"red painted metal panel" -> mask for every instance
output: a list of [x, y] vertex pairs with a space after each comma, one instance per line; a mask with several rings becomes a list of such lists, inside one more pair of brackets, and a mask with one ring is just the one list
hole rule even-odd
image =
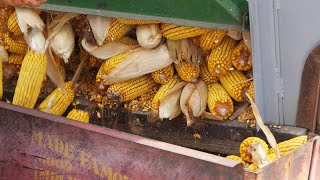
[[243, 171], [241, 165], [227, 159], [217, 156], [189, 149], [136, 136], [89, 124], [85, 124], [36, 111], [14, 106], [0, 102], [0, 138], [1, 142], [0, 151], [0, 179], [99, 179], [103, 178], [114, 179], [241, 179]]

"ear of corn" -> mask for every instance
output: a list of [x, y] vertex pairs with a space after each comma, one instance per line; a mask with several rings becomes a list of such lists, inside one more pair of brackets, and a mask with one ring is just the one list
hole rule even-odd
[[251, 83], [247, 82], [248, 80], [245, 75], [241, 72], [235, 69], [226, 74], [226, 75], [219, 76], [219, 79], [221, 83], [226, 90], [232, 98], [239, 102], [240, 102], [244, 101], [246, 96], [245, 95], [244, 93], [248, 90], [246, 89], [249, 88], [250, 84]]
[[122, 82], [120, 83], [114, 84], [109, 87], [107, 91], [107, 95], [108, 99], [112, 101], [123, 102], [129, 101], [134, 99], [146, 93], [152, 89], [153, 87], [157, 85], [153, 80], [150, 75], [145, 75], [140, 77]]
[[[280, 152], [280, 155], [283, 156], [292, 151], [296, 149], [303, 144], [307, 142], [308, 138], [306, 135], [302, 135], [304, 136], [298, 136], [294, 138], [284, 141], [280, 143], [278, 143], [278, 147]], [[276, 151], [272, 148], [270, 148], [269, 153], [270, 154], [274, 154], [275, 152]]]
[[126, 57], [130, 54], [130, 51], [124, 53], [122, 53], [115, 56], [114, 56], [106, 61], [103, 65], [103, 74], [107, 74], [106, 75], [110, 73], [115, 67], [123, 61], [124, 61]]
[[226, 118], [230, 117], [234, 110], [234, 108], [232, 100], [228, 93], [226, 91], [221, 84], [217, 83], [213, 84], [208, 85], [208, 106], [211, 113], [216, 116], [223, 120], [228, 119]]
[[16, 54], [11, 53], [9, 56], [8, 62], [11, 64], [14, 64], [21, 65], [23, 61], [24, 57], [24, 55]]
[[123, 43], [127, 45], [139, 45], [138, 41], [127, 36], [124, 36], [120, 38], [115, 41], [122, 43]]
[[243, 40], [242, 40], [233, 51], [231, 57], [232, 62], [233, 66], [239, 70], [244, 71], [249, 70], [252, 66], [252, 59], [250, 47], [249, 49], [245, 44]]
[[164, 84], [168, 83], [169, 82], [172, 77], [173, 79], [174, 71], [174, 67], [172, 64], [164, 68], [157, 71], [151, 73], [151, 75], [154, 81], [158, 83], [163, 85]]
[[158, 20], [141, 20], [125, 19], [120, 18], [116, 20], [123, 24], [134, 25], [149, 24], [157, 24], [162, 22]]
[[225, 36], [223, 40], [219, 46], [212, 50], [207, 60], [208, 68], [210, 73], [214, 76], [220, 75], [222, 74], [226, 74], [232, 66], [231, 57], [232, 52], [233, 50], [236, 46], [237, 41], [227, 36]]
[[221, 43], [227, 32], [226, 30], [210, 30], [210, 31], [200, 36], [200, 46], [203, 50], [208, 51], [215, 48]]
[[111, 23], [111, 27], [109, 28], [108, 33], [107, 41], [113, 41], [118, 39], [126, 35], [133, 27], [133, 26], [128, 25], [120, 23], [120, 22], [115, 19], [113, 19]]
[[46, 98], [40, 105], [38, 108], [40, 111], [45, 112], [56, 115], [61, 116], [66, 110], [72, 102], [74, 98], [74, 91], [72, 88], [72, 84], [74, 84], [70, 81], [65, 83], [66, 88], [66, 92], [59, 88], [57, 88], [48, 96]]
[[160, 102], [162, 101], [167, 94], [177, 83], [181, 82], [180, 78], [179, 77], [175, 75], [174, 77], [169, 80], [169, 82], [161, 86], [159, 90], [157, 92], [152, 101], [151, 105], [152, 109], [157, 110], [159, 109]]
[[263, 146], [264, 151], [265, 149], [266, 154], [269, 150], [267, 143], [263, 140], [257, 137], [249, 137], [245, 139], [241, 144], [239, 149], [241, 158], [245, 161], [249, 163], [253, 162], [252, 161], [252, 156], [248, 151], [248, 147], [252, 144], [250, 143], [256, 142], [260, 142]]
[[45, 55], [43, 54], [38, 53], [32, 50], [29, 50], [27, 54], [25, 56], [22, 63], [20, 72], [14, 95], [12, 104], [22, 106], [28, 108], [34, 108], [35, 105], [37, 100], [40, 93], [41, 87], [44, 80], [46, 74], [47, 60]]
[[267, 159], [269, 162], [270, 163], [276, 161], [277, 159], [276, 153], [271, 153], [273, 154], [267, 154]]
[[248, 164], [246, 162], [241, 159], [241, 157], [234, 155], [229, 155], [225, 158], [229, 159], [240, 162], [245, 165]]
[[161, 31], [163, 34], [163, 36], [170, 40], [175, 40], [184, 39], [186, 38], [198, 36], [203, 34], [209, 31], [210, 30], [202, 28], [194, 27], [182, 26], [178, 26], [170, 24], [162, 23], [161, 26]]
[[207, 85], [215, 83], [218, 81], [218, 77], [216, 77], [212, 76], [207, 67], [207, 64], [206, 63], [202, 63], [201, 65], [200, 63], [200, 76], [201, 78]]
[[26, 41], [24, 40], [23, 36], [19, 36], [14, 39], [10, 37], [8, 33], [4, 33], [6, 34], [3, 34], [4, 39], [4, 43], [6, 50], [12, 53], [19, 54], [23, 55], [27, 53], [28, 49], [28, 45]]
[[254, 163], [253, 163], [249, 165], [246, 169], [250, 171], [255, 171], [259, 170], [259, 166]]
[[200, 74], [200, 69], [199, 64], [197, 64], [185, 61], [183, 61], [181, 62], [176, 64], [176, 63], [174, 64], [177, 71], [182, 80], [186, 81], [187, 82], [196, 82]]
[[254, 83], [255, 82], [251, 81], [248, 89], [247, 90], [248, 95], [250, 95], [250, 96], [254, 101], [255, 97], [254, 88]]
[[90, 115], [89, 117], [89, 112], [87, 111], [85, 111], [74, 108], [75, 109], [73, 109], [68, 113], [67, 118], [68, 118], [78, 121], [85, 123], [89, 123]]
[[6, 24], [6, 23], [8, 19], [15, 10], [14, 7], [9, 6], [5, 5], [0, 5], [0, 24], [1, 22], [0, 29], [0, 34], [3, 33], [4, 29], [3, 31], [3, 25]]
[[102, 78], [104, 67], [107, 61], [106, 61], [102, 63], [97, 73], [96, 78], [96, 82], [99, 83], [103, 81], [103, 78]]
[[22, 35], [22, 33], [18, 24], [17, 17], [17, 15], [15, 11], [10, 15], [10, 16], [7, 22], [8, 29], [16, 36], [18, 36]]

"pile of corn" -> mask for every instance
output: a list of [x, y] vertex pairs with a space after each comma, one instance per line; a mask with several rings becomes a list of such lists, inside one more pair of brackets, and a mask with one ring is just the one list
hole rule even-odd
[[[241, 162], [247, 170], [252, 171], [257, 171], [267, 165], [271, 163], [277, 159], [276, 153], [274, 149], [273, 148], [269, 148], [267, 143], [263, 140], [257, 137], [247, 137], [241, 144], [239, 148], [239, 152], [240, 156], [232, 155], [227, 156], [226, 158], [236, 161]], [[307, 142], [308, 138], [306, 135], [302, 135], [304, 136], [298, 136], [294, 138], [278, 143], [278, 147], [280, 152], [281, 157], [296, 149], [300, 146]]]
[[[87, 59], [85, 70], [88, 76], [96, 76], [96, 82], [82, 82], [80, 87], [88, 100], [96, 103], [98, 107], [102, 108], [106, 106], [124, 106], [130, 111], [154, 112], [159, 113], [159, 118], [175, 117], [180, 114], [185, 114], [188, 120], [188, 125], [192, 124], [196, 118], [200, 118], [206, 110], [220, 120], [227, 120], [235, 111], [234, 102], [241, 102], [246, 101], [245, 92], [254, 97], [253, 82], [250, 78], [246, 76], [252, 67], [251, 50], [241, 38], [234, 39], [228, 35], [226, 30], [219, 30], [194, 27], [186, 27], [169, 24], [155, 20], [139, 20], [121, 19], [81, 15], [75, 15], [54, 35], [44, 37], [51, 40], [50, 45], [55, 62], [62, 67], [61, 74], [65, 74], [64, 70], [79, 64], [80, 56]], [[31, 108], [35, 107], [42, 111], [59, 115], [63, 115], [74, 99], [76, 90], [74, 82], [66, 81], [66, 89], [57, 88], [40, 104], [35, 104], [39, 95], [43, 90], [42, 84], [48, 80], [33, 75], [46, 72], [47, 60], [39, 60], [46, 57], [31, 50], [27, 41], [25, 31], [19, 25], [20, 12], [11, 7], [1, 6], [1, 21], [3, 25], [0, 32], [0, 42], [8, 54], [8, 62], [3, 62], [21, 66], [21, 72], [13, 101], [13, 104]], [[32, 14], [45, 23], [42, 24], [49, 24], [47, 16], [55, 19], [59, 16], [53, 16], [47, 12], [36, 11]], [[191, 100], [183, 101], [179, 96], [192, 98], [192, 104], [202, 105], [200, 112], [190, 105], [186, 106]], [[32, 86], [36, 93], [20, 92], [29, 90], [22, 87]], [[175, 112], [168, 112], [164, 107], [170, 106]], [[69, 39], [68, 43], [61, 44], [65, 38]], [[192, 116], [186, 115], [188, 111], [194, 112]], [[148, 66], [147, 62], [154, 63], [153, 67]], [[111, 52], [109, 48], [113, 48], [110, 55], [103, 52]], [[51, 34], [47, 32], [41, 28], [44, 34]], [[140, 70], [131, 68], [141, 66]], [[193, 86], [198, 90], [190, 91]], [[133, 76], [123, 75], [125, 72]], [[27, 81], [32, 85], [23, 84]], [[75, 47], [74, 42], [79, 42]], [[173, 51], [176, 56], [171, 56]], [[137, 36], [132, 36], [135, 32]], [[32, 70], [27, 69], [32, 66]]]

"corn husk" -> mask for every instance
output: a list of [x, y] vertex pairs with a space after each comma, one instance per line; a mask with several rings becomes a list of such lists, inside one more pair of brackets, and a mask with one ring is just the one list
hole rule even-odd
[[64, 63], [68, 63], [68, 60], [74, 50], [75, 44], [75, 35], [71, 24], [67, 23], [61, 27], [61, 28], [52, 38], [50, 41], [50, 47], [57, 56], [61, 58], [66, 62]]
[[181, 83], [177, 83], [168, 93], [163, 99], [160, 103], [159, 108], [159, 118], [162, 119], [167, 119], [171, 120], [175, 118], [181, 114], [180, 102], [180, 98], [183, 87], [186, 85], [186, 82], [179, 82]]
[[252, 156], [252, 162], [259, 166], [259, 168], [261, 168], [269, 164], [269, 162], [267, 158], [267, 151], [266, 153], [261, 142], [254, 142], [250, 144], [248, 148], [248, 154], [249, 152]]
[[85, 38], [84, 38], [81, 43], [83, 48], [90, 54], [95, 57], [99, 59], [107, 59], [111, 57], [119, 54], [133, 49], [137, 47], [139, 46], [137, 45], [129, 45], [122, 43], [118, 41], [114, 41], [106, 43], [101, 46], [98, 46], [90, 44], [88, 40]]
[[35, 28], [40, 29], [38, 30], [43, 31], [45, 25], [44, 24], [44, 23], [40, 17], [33, 9], [21, 7], [15, 7], [15, 10], [17, 14], [17, 18], [18, 24], [23, 34], [26, 35], [26, 34], [30, 28], [34, 29]]
[[184, 39], [180, 40], [176, 40], [176, 41], [171, 40], [167, 40], [169, 53], [172, 60], [173, 58], [174, 62], [178, 64], [179, 63], [183, 61], [184, 61], [195, 64], [199, 64], [199, 62], [201, 58], [201, 49], [193, 43], [191, 39]]
[[26, 34], [25, 39], [30, 49], [31, 49], [39, 53], [44, 54], [46, 50], [46, 42], [47, 42], [45, 37], [41, 30], [37, 29], [38, 28], [34, 28], [30, 30], [32, 31], [26, 32]]
[[183, 113], [186, 117], [187, 121], [187, 125], [189, 126], [193, 124], [195, 120], [195, 117], [200, 117], [205, 111], [207, 104], [207, 95], [208, 91], [207, 86], [205, 82], [201, 80], [197, 81], [199, 82], [193, 83], [188, 83], [183, 89], [180, 99], [180, 106]]
[[242, 38], [242, 32], [241, 31], [233, 30], [228, 30], [227, 35], [232, 38], [236, 40], [241, 40]]
[[98, 45], [101, 46], [104, 42], [105, 40], [108, 36], [108, 32], [110, 28], [112, 18], [109, 18], [101, 16], [96, 16], [88, 15], [87, 18], [89, 22], [92, 32], [95, 38]]
[[9, 55], [8, 55], [7, 51], [6, 51], [4, 46], [0, 46], [0, 55], [2, 62], [8, 62]]
[[136, 29], [136, 33], [137, 39], [142, 48], [154, 48], [159, 45], [162, 39], [162, 34], [161, 32], [158, 24], [149, 24], [147, 25], [138, 25]]
[[243, 32], [242, 34], [244, 42], [245, 43], [247, 47], [251, 49], [251, 37], [250, 32]]
[[161, 69], [166, 67], [170, 65], [173, 61], [169, 56], [168, 50], [165, 45], [161, 45], [155, 49], [149, 49], [139, 48], [133, 51], [125, 59], [125, 60], [120, 63], [108, 74], [104, 74], [102, 77], [106, 82], [106, 84], [112, 84], [121, 82], [141, 76]]
[[59, 13], [52, 21], [47, 27], [48, 29], [48, 40], [49, 40], [59, 32], [64, 25], [72, 19], [78, 16], [79, 16], [79, 14], [69, 13]]

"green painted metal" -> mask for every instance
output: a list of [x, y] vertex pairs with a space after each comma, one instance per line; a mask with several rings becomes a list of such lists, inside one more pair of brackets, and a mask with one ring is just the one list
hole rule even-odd
[[40, 7], [43, 9], [73, 12], [88, 14], [101, 15], [105, 16], [138, 19], [158, 19], [167, 22], [182, 25], [194, 25], [202, 27], [230, 29], [242, 29], [243, 25], [243, 15], [248, 12], [248, 4], [246, 0], [191, 0], [187, 1], [183, 0], [89, 0], [50, 0], [44, 5]]

